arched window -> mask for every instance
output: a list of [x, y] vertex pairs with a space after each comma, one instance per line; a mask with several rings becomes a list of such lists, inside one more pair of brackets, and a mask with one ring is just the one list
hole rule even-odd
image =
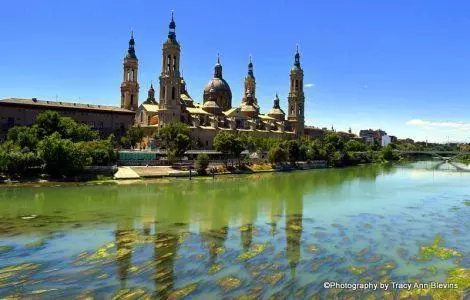
[[294, 114], [294, 106], [291, 106], [291, 114]]
[[176, 61], [177, 57], [175, 56], [174, 55], [173, 66], [173, 70], [176, 71], [176, 63], [177, 65]]
[[134, 96], [135, 95], [131, 94], [130, 105], [133, 106], [134, 100]]
[[295, 80], [295, 91], [298, 91], [299, 89], [299, 81], [297, 80]]
[[172, 100], [175, 100], [175, 95], [176, 97], [175, 93], [176, 95], [175, 87], [172, 87]]
[[167, 67], [168, 73], [170, 71], [171, 63], [171, 55], [168, 55], [167, 62]]

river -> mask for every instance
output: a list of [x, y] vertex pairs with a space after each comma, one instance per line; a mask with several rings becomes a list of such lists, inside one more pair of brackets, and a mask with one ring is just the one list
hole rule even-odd
[[371, 165], [340, 169], [329, 169], [206, 178], [155, 180], [114, 184], [72, 184], [0, 187], [0, 299], [9, 296], [41, 298], [104, 298], [139, 297], [209, 299], [245, 297], [307, 298], [344, 297], [389, 296], [407, 291], [368, 288], [325, 289], [325, 282], [351, 283], [407, 282], [447, 282], [452, 271], [458, 269], [466, 279], [470, 265], [470, 174], [430, 161], [391, 166]]

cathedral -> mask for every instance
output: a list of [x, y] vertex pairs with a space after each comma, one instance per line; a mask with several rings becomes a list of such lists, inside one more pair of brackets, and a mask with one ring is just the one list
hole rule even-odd
[[138, 60], [135, 50], [135, 41], [132, 34], [129, 44], [128, 52], [124, 60], [124, 74], [121, 86], [121, 108], [135, 111], [135, 124], [151, 131], [155, 131], [170, 123], [177, 122], [187, 123], [190, 128], [194, 148], [211, 149], [213, 140], [218, 131], [225, 130], [259, 136], [290, 139], [312, 134], [317, 128], [306, 128], [304, 122], [304, 108], [305, 100], [303, 88], [303, 72], [300, 62], [300, 55], [298, 49], [295, 54], [294, 63], [290, 71], [290, 89], [287, 101], [288, 105], [287, 117], [280, 105], [280, 98], [276, 95], [273, 101], [273, 107], [266, 113], [261, 113], [256, 94], [256, 82], [251, 56], [244, 82], [244, 92], [239, 104], [232, 104], [232, 93], [229, 85], [223, 77], [223, 69], [219, 56], [214, 67], [214, 75], [203, 89], [202, 103], [196, 103], [186, 90], [186, 83], [180, 72], [180, 45], [176, 37], [176, 24], [172, 15], [168, 36], [162, 48], [162, 62], [157, 96], [152, 83], [148, 92], [147, 98], [139, 107], [138, 102], [139, 95], [138, 72]]

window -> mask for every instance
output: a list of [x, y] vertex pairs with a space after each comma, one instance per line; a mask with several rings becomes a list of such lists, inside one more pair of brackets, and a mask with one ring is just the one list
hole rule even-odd
[[173, 70], [176, 71], [176, 56], [174, 56], [173, 65]]
[[135, 95], [131, 94], [130, 105], [133, 106], [134, 100], [134, 96]]
[[170, 71], [171, 61], [171, 55], [168, 55], [167, 62], [167, 71], [169, 72]]
[[176, 92], [175, 87], [172, 87], [172, 100], [175, 100]]
[[140, 114], [140, 119], [142, 123], [143, 121], [143, 111], [141, 111]]
[[295, 80], [295, 91], [298, 91], [299, 89], [299, 81], [297, 80]]

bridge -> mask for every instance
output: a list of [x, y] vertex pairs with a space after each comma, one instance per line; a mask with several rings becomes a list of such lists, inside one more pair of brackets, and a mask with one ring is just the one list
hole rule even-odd
[[433, 150], [425, 151], [407, 151], [395, 150], [397, 153], [405, 155], [431, 155], [439, 158], [443, 161], [448, 162], [450, 162], [454, 160], [458, 157], [462, 155], [470, 155], [470, 152], [462, 151], [431, 151]]

